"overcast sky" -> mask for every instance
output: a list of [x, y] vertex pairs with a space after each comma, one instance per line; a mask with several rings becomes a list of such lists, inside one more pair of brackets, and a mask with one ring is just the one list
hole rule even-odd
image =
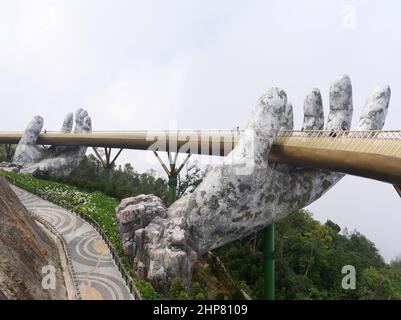
[[[193, 1], [46, 0], [0, 0], [0, 80], [1, 130], [22, 130], [35, 114], [44, 116], [46, 130], [59, 130], [65, 113], [80, 107], [86, 108], [92, 117], [94, 130], [167, 129], [176, 126], [180, 129], [221, 128], [244, 127], [258, 98], [271, 86], [279, 86], [285, 89], [294, 107], [296, 127], [300, 128], [303, 116], [302, 105], [305, 94], [313, 87], [320, 88], [324, 98], [326, 116], [328, 108], [328, 88], [337, 75], [346, 73], [352, 78], [354, 97], [354, 124], [358, 120], [361, 109], [370, 90], [376, 85], [389, 84], [393, 92], [385, 129], [401, 129], [401, 39], [400, 1], [347, 0], [239, 1]], [[357, 229], [375, 243], [388, 261], [401, 253], [401, 201], [391, 185], [356, 177], [347, 176], [322, 198], [307, 208], [321, 221], [330, 219], [349, 230]], [[159, 169], [158, 163], [146, 152], [124, 151], [119, 163], [130, 162], [137, 170]]]

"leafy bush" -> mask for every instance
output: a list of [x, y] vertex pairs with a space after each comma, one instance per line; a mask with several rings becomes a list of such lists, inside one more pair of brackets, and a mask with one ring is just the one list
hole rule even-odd
[[170, 300], [187, 300], [189, 299], [184, 286], [181, 279], [178, 277], [172, 281], [169, 291], [169, 295], [168, 296]]
[[134, 283], [136, 287], [139, 291], [141, 295], [144, 300], [165, 300], [164, 296], [156, 292], [150, 283], [146, 281], [139, 279], [134, 279]]
[[[159, 197], [165, 202], [167, 199], [168, 188], [166, 179], [158, 178], [152, 171], [144, 173], [137, 173], [130, 164], [126, 163], [125, 165], [111, 168], [112, 181], [108, 183], [105, 178], [106, 172], [99, 161], [92, 155], [87, 155], [80, 164], [69, 176], [57, 178], [56, 181], [73, 186], [77, 187], [81, 190], [89, 192], [99, 191], [107, 195], [120, 200], [127, 197], [135, 196], [141, 194], [153, 194]], [[50, 177], [42, 177], [47, 179]]]
[[202, 293], [200, 292], [194, 296], [193, 299], [194, 300], [205, 300], [205, 295]]

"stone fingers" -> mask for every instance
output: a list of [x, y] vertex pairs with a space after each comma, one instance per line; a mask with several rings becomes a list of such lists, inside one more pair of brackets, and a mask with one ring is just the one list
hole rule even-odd
[[293, 108], [292, 104], [289, 102], [287, 102], [283, 116], [282, 121], [281, 129], [279, 130], [284, 130], [291, 131], [294, 129], [294, 125]]
[[83, 120], [82, 128], [82, 132], [91, 132], [92, 130], [92, 124], [90, 116], [86, 116]]
[[[274, 140], [282, 125], [283, 114], [287, 103], [287, 96], [284, 90], [274, 87], [270, 89], [260, 98], [248, 124], [247, 129], [253, 131], [253, 135], [249, 136], [253, 138], [253, 144], [255, 159], [256, 162], [267, 162], [267, 157]], [[246, 141], [240, 141], [238, 147], [240, 148], [244, 145], [252, 145]], [[247, 136], [243, 135], [242, 140], [247, 139]]]
[[330, 110], [326, 127], [326, 130], [339, 130], [344, 129], [349, 130], [351, 126], [352, 116], [353, 111], [352, 94], [352, 87], [350, 78], [346, 75], [342, 75], [337, 77], [333, 84], [331, 85], [330, 90], [330, 94], [329, 98], [330, 102]]
[[44, 122], [42, 117], [40, 116], [35, 116], [28, 124], [19, 143], [22, 144], [35, 144], [42, 129], [43, 125]]
[[63, 133], [70, 133], [72, 131], [73, 123], [73, 113], [71, 112], [67, 114], [64, 119], [63, 124], [60, 131]]
[[88, 112], [85, 110], [81, 108], [79, 108], [75, 113], [75, 127], [74, 132], [76, 133], [80, 133], [84, 131], [84, 121], [87, 116], [88, 118]]
[[35, 144], [41, 131], [44, 123], [42, 116], [35, 116], [28, 124], [16, 148], [13, 158], [13, 162], [20, 165], [26, 165], [24, 164], [34, 163], [39, 160], [42, 156], [42, 150]]
[[384, 124], [385, 120], [388, 110], [391, 94], [390, 86], [385, 86], [377, 87], [373, 89], [368, 98], [366, 102], [363, 110], [358, 124], [355, 130], [381, 130]]
[[304, 104], [304, 113], [303, 130], [323, 130], [324, 126], [324, 115], [322, 99], [321, 94], [319, 89], [315, 88], [305, 97]]

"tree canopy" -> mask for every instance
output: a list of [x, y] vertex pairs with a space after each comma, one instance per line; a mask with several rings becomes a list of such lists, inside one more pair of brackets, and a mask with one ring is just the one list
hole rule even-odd
[[[390, 264], [386, 264], [373, 243], [357, 231], [351, 232], [340, 232], [341, 228], [331, 220], [323, 224], [313, 219], [311, 213], [301, 210], [290, 215], [276, 224], [276, 299], [401, 299], [401, 260], [395, 260]], [[236, 280], [255, 298], [263, 298], [263, 279], [262, 232], [258, 232], [243, 239], [230, 244], [216, 250], [216, 254], [219, 255]], [[356, 271], [356, 290], [344, 289], [341, 284], [344, 276], [342, 269], [346, 264], [354, 267]]]

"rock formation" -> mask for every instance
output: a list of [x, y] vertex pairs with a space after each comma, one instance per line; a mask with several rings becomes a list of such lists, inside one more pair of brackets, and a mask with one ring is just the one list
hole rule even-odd
[[[18, 198], [9, 186], [5, 178], [0, 175], [0, 299], [66, 299], [66, 291], [61, 271], [58, 267], [59, 262], [58, 253], [56, 246], [50, 238], [39, 228], [25, 208], [20, 202]], [[45, 274], [42, 274], [42, 268], [49, 265], [54, 266], [56, 273], [56, 290], [42, 288], [42, 280]]]
[[[259, 100], [246, 129], [233, 151], [225, 158], [223, 163], [209, 170], [202, 182], [193, 193], [178, 200], [165, 210], [160, 200], [153, 196], [140, 196], [123, 200], [116, 210], [116, 216], [125, 251], [132, 261], [135, 272], [141, 277], [149, 279], [158, 290], [166, 291], [173, 277], [181, 277], [187, 285], [190, 280], [193, 263], [197, 256], [261, 229], [293, 212], [306, 206], [319, 198], [345, 175], [337, 173], [268, 163], [268, 154], [273, 141], [280, 129], [293, 130], [292, 106], [287, 101], [287, 94], [279, 88], [270, 88]], [[326, 129], [333, 130], [350, 129], [353, 111], [351, 82], [349, 76], [339, 76], [330, 87], [330, 109]], [[374, 90], [368, 99], [357, 129], [362, 130], [381, 129], [384, 123], [390, 98], [390, 88], [386, 86]], [[305, 99], [304, 128], [310, 130], [323, 128], [324, 124], [322, 99], [318, 89], [314, 89]]]
[[[44, 148], [35, 144], [41, 131], [44, 123], [42, 116], [35, 116], [30, 122], [25, 130], [21, 139], [16, 148], [13, 160], [13, 164], [17, 165], [13, 170], [31, 174], [38, 170], [46, 172], [52, 177], [56, 177], [65, 176], [69, 174], [77, 167], [84, 157], [88, 147], [82, 146], [65, 147], [63, 146]], [[75, 114], [75, 124], [74, 133], [84, 133], [91, 132], [92, 128], [91, 119], [86, 111], [82, 109], [78, 109]], [[65, 118], [61, 130], [62, 133], [72, 133], [74, 116], [70, 112]]]
[[[178, 272], [184, 279], [190, 279], [192, 270], [192, 266], [196, 259], [197, 255], [187, 243], [187, 229], [186, 220], [182, 217], [178, 217], [171, 219], [167, 216], [167, 211], [162, 202], [159, 198], [153, 195], [139, 195], [141, 196], [123, 199], [116, 209], [119, 232], [122, 236], [124, 253], [131, 258], [135, 272], [142, 278], [149, 278], [156, 287], [162, 288], [169, 282], [169, 278]], [[163, 265], [158, 264], [163, 262]]]

